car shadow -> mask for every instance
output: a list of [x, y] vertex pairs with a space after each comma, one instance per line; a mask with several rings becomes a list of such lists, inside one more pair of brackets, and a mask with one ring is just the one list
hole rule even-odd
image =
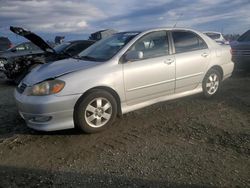
[[232, 78], [237, 78], [250, 77], [250, 68], [249, 70], [245, 69], [235, 69], [232, 74]]
[[57, 171], [52, 171], [37, 169], [23, 168], [7, 166], [0, 166], [0, 186], [3, 187], [163, 187], [180, 188], [184, 187], [189, 188], [196, 188], [200, 187], [207, 188], [211, 188], [215, 186], [203, 185], [199, 185], [188, 183], [180, 183], [170, 182], [163, 180], [151, 180], [140, 178], [128, 177], [114, 174], [114, 173], [96, 174], [86, 173]]

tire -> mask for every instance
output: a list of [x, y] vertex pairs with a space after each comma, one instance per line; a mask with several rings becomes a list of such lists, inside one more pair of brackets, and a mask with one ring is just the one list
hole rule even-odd
[[74, 109], [74, 120], [75, 126], [81, 130], [86, 133], [93, 133], [101, 131], [105, 129], [111, 125], [114, 121], [117, 115], [117, 103], [114, 97], [108, 92], [104, 90], [94, 89], [86, 95], [82, 96], [77, 102]]
[[210, 69], [206, 74], [204, 78], [202, 83], [203, 93], [206, 98], [210, 98], [216, 95], [219, 91], [221, 86], [222, 76], [218, 70], [214, 69]]

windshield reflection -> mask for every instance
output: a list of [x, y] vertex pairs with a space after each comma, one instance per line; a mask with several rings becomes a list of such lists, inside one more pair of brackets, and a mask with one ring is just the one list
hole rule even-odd
[[84, 59], [91, 61], [106, 61], [110, 59], [116, 54], [131, 40], [140, 33], [136, 32], [124, 32], [122, 33], [117, 33], [107, 38], [101, 40], [88, 48], [79, 54], [79, 58]]

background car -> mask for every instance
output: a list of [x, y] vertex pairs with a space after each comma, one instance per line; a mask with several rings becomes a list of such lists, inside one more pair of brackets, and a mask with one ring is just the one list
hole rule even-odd
[[76, 127], [88, 133], [98, 132], [106, 128], [111, 125], [117, 116], [151, 105], [155, 103], [178, 98], [203, 92], [207, 98], [211, 97], [217, 94], [221, 86], [222, 81], [231, 76], [234, 65], [231, 59], [230, 46], [226, 45], [219, 45], [203, 34], [194, 30], [173, 28], [164, 28], [160, 29], [155, 29], [138, 32], [124, 32], [115, 34], [94, 44], [82, 52], [76, 57], [38, 66], [35, 68], [24, 78], [15, 91], [15, 98], [20, 113], [29, 127], [39, 130], [48, 131], [67, 129]]
[[7, 51], [12, 52], [23, 52], [28, 51], [30, 52], [38, 50], [41, 51], [41, 49], [37, 46], [31, 42], [24, 42], [22, 43], [17, 45], [7, 50]]
[[237, 39], [238, 40], [231, 43], [232, 53], [232, 59], [235, 63], [235, 66], [236, 70], [241, 69], [246, 70], [250, 70], [250, 30], [248, 30]]
[[16, 46], [5, 52], [0, 53], [0, 68], [8, 78], [14, 80], [14, 82], [18, 84], [23, 77], [33, 68], [37, 65], [46, 63], [71, 57], [76, 55], [94, 43], [96, 41], [86, 40], [79, 40], [66, 42], [57, 46], [53, 48], [51, 43], [45, 42], [42, 38], [35, 34], [22, 28], [16, 27], [11, 27], [10, 30], [15, 33], [31, 41], [32, 42], [26, 42]]
[[6, 59], [18, 57], [28, 55], [40, 55], [44, 53], [44, 51], [40, 48], [31, 42], [23, 42], [3, 52], [0, 52], [0, 58], [2, 58]]
[[229, 44], [229, 43], [224, 37], [222, 34], [223, 33], [211, 31], [206, 31], [208, 32], [202, 32], [205, 34], [209, 37], [217, 42], [217, 43], [222, 44]]
[[13, 46], [12, 45], [12, 44], [10, 40], [6, 37], [0, 37], [0, 53], [1, 51], [5, 51]]

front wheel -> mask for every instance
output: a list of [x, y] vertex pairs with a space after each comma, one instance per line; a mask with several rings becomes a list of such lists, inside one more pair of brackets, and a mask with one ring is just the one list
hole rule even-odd
[[74, 119], [76, 127], [87, 133], [91, 133], [98, 132], [104, 129], [110, 125], [112, 124], [116, 117], [117, 113], [117, 103], [114, 97], [109, 93], [105, 91], [101, 90], [93, 90], [86, 96], [84, 96], [80, 98], [75, 107], [74, 112]]
[[222, 77], [220, 73], [220, 72], [215, 69], [210, 69], [205, 76], [202, 84], [204, 96], [208, 98], [209, 98], [217, 94], [220, 88], [221, 84]]

